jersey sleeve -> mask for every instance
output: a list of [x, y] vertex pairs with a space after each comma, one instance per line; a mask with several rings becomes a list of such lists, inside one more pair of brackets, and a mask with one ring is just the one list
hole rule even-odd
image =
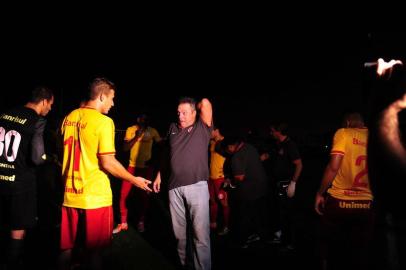
[[132, 126], [130, 127], [128, 127], [125, 134], [124, 141], [129, 141], [135, 137], [136, 127]]
[[158, 132], [155, 128], [151, 128], [152, 137], [155, 142], [159, 142], [161, 139], [161, 138]]
[[115, 143], [114, 145], [115, 130], [114, 123], [109, 117], [102, 125], [99, 130], [99, 140], [98, 155], [110, 155], [115, 154]]
[[345, 137], [346, 139], [345, 133], [345, 129], [339, 129], [335, 134], [334, 136], [332, 149], [330, 154], [343, 155], [345, 154], [345, 143], [346, 145]]
[[46, 158], [45, 151], [43, 135], [45, 126], [47, 121], [43, 118], [39, 118], [36, 124], [35, 123], [35, 128], [31, 144], [31, 158], [33, 162], [35, 165], [39, 165], [45, 162]]

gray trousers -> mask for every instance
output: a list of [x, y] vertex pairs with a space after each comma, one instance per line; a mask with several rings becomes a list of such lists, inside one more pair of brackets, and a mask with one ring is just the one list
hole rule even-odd
[[177, 242], [177, 249], [180, 261], [184, 267], [186, 263], [188, 237], [187, 228], [188, 224], [192, 225], [193, 239], [193, 244], [192, 249], [194, 265], [196, 270], [207, 270], [211, 269], [210, 231], [209, 204], [209, 194], [207, 181], [201, 181], [195, 184], [176, 188], [169, 191], [169, 202], [173, 229]]

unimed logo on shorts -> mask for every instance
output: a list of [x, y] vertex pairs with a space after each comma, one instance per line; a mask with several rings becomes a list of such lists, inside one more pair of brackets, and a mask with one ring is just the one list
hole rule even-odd
[[339, 201], [339, 206], [340, 208], [355, 209], [370, 209], [371, 202], [366, 203], [348, 202], [341, 201], [340, 203]]

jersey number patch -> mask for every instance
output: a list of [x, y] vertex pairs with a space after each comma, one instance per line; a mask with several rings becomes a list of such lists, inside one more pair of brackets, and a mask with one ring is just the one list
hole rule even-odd
[[4, 156], [8, 162], [14, 162], [17, 157], [20, 144], [21, 140], [21, 134], [14, 130], [7, 131], [2, 127], [0, 127], [0, 157], [4, 155]]

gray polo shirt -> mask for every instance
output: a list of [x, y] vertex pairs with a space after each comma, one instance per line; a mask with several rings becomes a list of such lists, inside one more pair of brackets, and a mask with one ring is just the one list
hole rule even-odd
[[171, 174], [169, 180], [169, 190], [178, 187], [194, 184], [200, 181], [207, 181], [209, 176], [208, 155], [208, 148], [211, 135], [212, 127], [208, 127], [199, 117], [194, 124], [188, 127], [182, 129], [176, 123], [172, 123], [169, 128], [168, 137], [170, 148], [170, 158]]

